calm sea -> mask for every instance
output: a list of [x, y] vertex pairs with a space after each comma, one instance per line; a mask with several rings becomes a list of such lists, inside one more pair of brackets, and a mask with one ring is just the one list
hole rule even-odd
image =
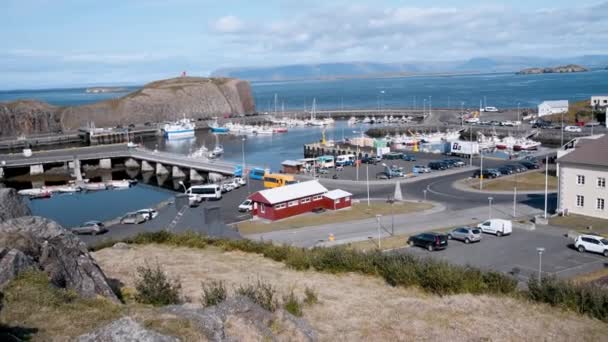
[[[487, 105], [502, 108], [515, 108], [519, 102], [522, 107], [533, 107], [544, 100], [567, 99], [573, 101], [584, 100], [595, 94], [608, 94], [608, 70], [599, 70], [585, 73], [532, 75], [496, 74], [444, 76], [423, 76], [383, 79], [356, 79], [324, 81], [253, 82], [252, 87], [258, 111], [273, 111], [276, 93], [278, 110], [283, 105], [286, 110], [298, 110], [310, 107], [314, 97], [319, 109], [356, 108], [422, 108], [427, 100], [432, 103], [433, 108], [447, 107], [459, 108], [464, 101], [464, 107], [475, 108], [485, 99]], [[87, 94], [84, 88], [68, 89], [28, 90], [0, 91], [0, 101], [8, 101], [18, 99], [37, 99], [56, 105], [79, 105], [124, 96], [124, 93]], [[131, 91], [138, 87], [127, 87]]]

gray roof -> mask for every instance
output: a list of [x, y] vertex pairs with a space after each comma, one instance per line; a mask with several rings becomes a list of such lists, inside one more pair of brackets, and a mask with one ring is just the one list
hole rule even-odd
[[284, 166], [302, 166], [303, 164], [303, 163], [299, 161], [290, 160], [286, 160], [282, 162], [283, 167]]
[[540, 104], [541, 105], [547, 105], [553, 108], [569, 107], [569, 101], [567, 100], [555, 100], [553, 101], [545, 101]]
[[605, 135], [597, 139], [585, 139], [583, 143], [578, 143], [575, 148], [575, 150], [558, 159], [558, 163], [580, 164], [597, 166], [608, 167], [608, 135]]

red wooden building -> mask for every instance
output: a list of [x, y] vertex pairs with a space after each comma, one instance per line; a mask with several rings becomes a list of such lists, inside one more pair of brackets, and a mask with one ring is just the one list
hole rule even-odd
[[314, 209], [319, 208], [334, 210], [350, 207], [352, 194], [341, 190], [335, 190], [329, 191], [316, 180], [308, 181], [260, 191], [253, 194], [249, 197], [253, 202], [253, 216], [269, 220], [278, 220], [305, 213], [310, 212]]

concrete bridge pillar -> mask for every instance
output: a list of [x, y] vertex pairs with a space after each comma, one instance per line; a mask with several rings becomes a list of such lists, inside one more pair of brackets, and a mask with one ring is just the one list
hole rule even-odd
[[138, 161], [132, 158], [128, 158], [125, 162], [125, 164], [124, 164], [127, 169], [136, 169], [140, 168], [140, 165]]
[[81, 169], [81, 165], [80, 160], [76, 159], [73, 160], [75, 161], [68, 163], [68, 168], [70, 163], [72, 164], [73, 172], [74, 176], [78, 181], [82, 181], [83, 179]]
[[224, 180], [225, 177], [222, 174], [214, 172], [210, 172], [208, 176], [209, 180], [209, 181], [214, 182], [218, 182]]
[[181, 168], [177, 166], [173, 166], [172, 169], [172, 173], [171, 173], [173, 178], [186, 178], [186, 174], [185, 173]]
[[4, 178], [4, 170], [1, 166], [0, 169], [0, 179]]
[[103, 158], [105, 159], [100, 159], [99, 164], [99, 168], [102, 169], [112, 169], [112, 160], [109, 158]]
[[42, 164], [36, 164], [30, 166], [30, 175], [39, 175], [44, 173], [44, 169]]
[[204, 181], [204, 177], [196, 170], [194, 169], [190, 169], [190, 180], [193, 181], [201, 182]]
[[159, 175], [167, 175], [169, 174], [169, 170], [162, 164], [161, 163], [157, 163], [156, 166], [156, 174]]
[[141, 165], [141, 169], [143, 173], [151, 172], [155, 172], [156, 171], [155, 169], [148, 161], [142, 160]]

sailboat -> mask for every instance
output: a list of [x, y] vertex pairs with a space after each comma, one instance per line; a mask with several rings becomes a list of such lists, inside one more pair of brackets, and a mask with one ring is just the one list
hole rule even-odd
[[322, 126], [324, 125], [324, 121], [316, 118], [316, 98], [314, 98], [313, 101], [310, 120], [307, 121], [307, 125], [312, 126]]

